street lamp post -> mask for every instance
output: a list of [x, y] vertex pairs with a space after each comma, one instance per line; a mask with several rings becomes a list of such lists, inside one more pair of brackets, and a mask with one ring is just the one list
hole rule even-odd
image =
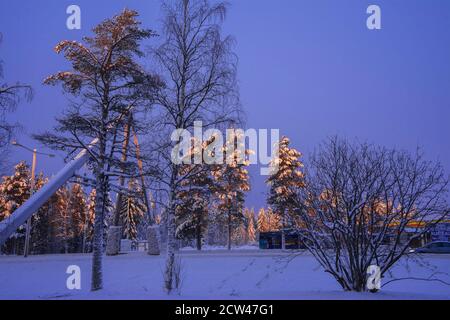
[[[21, 144], [14, 140], [11, 144], [17, 147], [20, 147], [28, 151], [32, 152], [32, 164], [30, 182], [30, 197], [32, 196], [35, 191], [35, 173], [37, 157], [37, 154], [45, 155], [50, 157], [54, 157], [54, 155], [52, 154], [37, 152], [37, 149], [32, 149], [25, 146]], [[31, 228], [32, 216], [29, 217], [27, 221], [26, 228], [26, 233], [24, 251], [24, 255], [25, 259], [27, 257], [29, 252], [30, 242]]]
[[[33, 148], [32, 155], [33, 153], [32, 162], [31, 176], [30, 191], [30, 197], [33, 195], [35, 187], [35, 174], [36, 160], [36, 156], [37, 150]], [[27, 221], [26, 230], [26, 234], [24, 252], [24, 257], [27, 257], [29, 252], [30, 238], [32, 217], [30, 217]]]

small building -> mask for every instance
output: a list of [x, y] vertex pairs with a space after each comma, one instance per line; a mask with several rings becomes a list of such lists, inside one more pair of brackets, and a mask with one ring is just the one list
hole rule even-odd
[[430, 230], [431, 240], [432, 241], [446, 241], [450, 242], [450, 222], [441, 222], [443, 223], [438, 223]]
[[[281, 249], [282, 245], [281, 238], [282, 240], [282, 235], [281, 231], [274, 231], [270, 232], [261, 232], [259, 235], [259, 249]], [[292, 230], [285, 230], [285, 245], [286, 249], [296, 250], [297, 249], [303, 249], [306, 247], [302, 244], [297, 232]]]

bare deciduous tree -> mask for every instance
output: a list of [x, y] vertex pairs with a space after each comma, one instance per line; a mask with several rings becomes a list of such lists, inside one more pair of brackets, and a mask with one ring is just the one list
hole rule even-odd
[[192, 129], [195, 121], [203, 121], [203, 127], [218, 127], [239, 116], [239, 100], [236, 82], [236, 57], [232, 52], [233, 41], [231, 37], [221, 38], [221, 24], [225, 17], [226, 11], [226, 5], [222, 3], [212, 5], [207, 1], [178, 0], [171, 3], [163, 3], [163, 10], [165, 14], [163, 29], [164, 43], [153, 52], [159, 63], [161, 73], [165, 76], [166, 86], [160, 93], [157, 100], [162, 107], [161, 131], [165, 135], [158, 139], [153, 139], [156, 143], [152, 150], [158, 150], [158, 162], [165, 165], [159, 168], [160, 175], [158, 180], [166, 192], [167, 203], [164, 209], [167, 218], [166, 223], [168, 231], [167, 244], [167, 256], [165, 282], [165, 288], [169, 292], [173, 289], [174, 285], [173, 271], [176, 251], [175, 230], [175, 223], [176, 195], [181, 182], [190, 172], [180, 175], [180, 166], [171, 162], [171, 151], [176, 143], [170, 140], [171, 132], [176, 129]]
[[[6, 119], [7, 114], [14, 111], [21, 100], [21, 98], [25, 98], [28, 102], [32, 99], [33, 93], [31, 86], [22, 84], [18, 82], [14, 84], [0, 83], [0, 150], [3, 150], [3, 155], [0, 161], [0, 170], [2, 170], [5, 164], [5, 155], [4, 151], [8, 145], [16, 125], [9, 123]], [[3, 70], [3, 61], [0, 59], [0, 79], [3, 79], [4, 75]], [[2, 40], [2, 35], [0, 32], [0, 44]]]
[[[419, 150], [414, 154], [363, 144], [353, 144], [338, 138], [331, 138], [319, 148], [306, 166], [306, 188], [299, 189], [294, 217], [300, 236], [307, 248], [321, 264], [323, 268], [335, 278], [345, 291], [366, 291], [367, 270], [370, 265], [377, 265], [381, 270], [381, 275], [385, 274], [408, 250], [412, 242], [425, 236], [435, 224], [448, 216], [447, 195], [448, 178], [440, 165], [425, 160], [422, 154]], [[407, 230], [411, 232], [409, 237], [406, 236]]]

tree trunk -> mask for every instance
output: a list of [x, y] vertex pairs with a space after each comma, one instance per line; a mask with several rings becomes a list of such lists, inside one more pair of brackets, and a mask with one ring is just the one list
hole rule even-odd
[[91, 290], [94, 291], [102, 289], [103, 285], [102, 270], [102, 262], [103, 240], [104, 216], [105, 187], [105, 179], [103, 171], [104, 167], [104, 159], [102, 155], [101, 155], [96, 174], [96, 187], [95, 212], [94, 229], [93, 252], [92, 269]]
[[197, 250], [201, 251], [202, 247], [201, 234], [201, 225], [199, 222], [196, 227], [196, 240]]
[[282, 215], [282, 219], [281, 236], [281, 249], [284, 250], [286, 249], [285, 229], [285, 213], [283, 210]]
[[166, 290], [169, 295], [174, 288], [174, 268], [176, 247], [176, 241], [175, 234], [176, 230], [175, 221], [175, 211], [176, 189], [176, 179], [178, 174], [177, 165], [172, 165], [172, 171], [170, 185], [169, 206], [167, 218], [167, 241], [166, 264], [164, 278], [164, 285]]
[[86, 249], [87, 235], [88, 215], [87, 211], [86, 214], [83, 229], [82, 246], [82, 253], [86, 253]]
[[229, 209], [228, 216], [228, 225], [227, 242], [227, 249], [230, 250], [231, 250], [231, 212], [230, 210], [232, 209]]
[[159, 239], [158, 237], [159, 231], [159, 227], [155, 225], [147, 227], [147, 242], [148, 240], [147, 254], [152, 255], [159, 255], [160, 253]]

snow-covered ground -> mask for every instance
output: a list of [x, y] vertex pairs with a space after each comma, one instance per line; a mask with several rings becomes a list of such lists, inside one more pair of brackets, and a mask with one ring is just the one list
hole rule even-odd
[[[202, 247], [202, 251], [220, 251], [227, 250], [227, 246], [209, 245], [203, 245]], [[234, 246], [233, 245], [232, 250], [237, 250], [241, 251], [248, 250], [254, 250], [258, 251], [259, 249], [257, 245], [242, 245], [240, 246]], [[181, 251], [197, 251], [197, 249], [193, 247], [187, 246], [189, 247], [185, 247], [181, 248]]]
[[[144, 253], [132, 253], [104, 259], [104, 290], [93, 293], [89, 291], [89, 286], [91, 271], [91, 256], [78, 254], [74, 255], [57, 255], [31, 256], [27, 258], [0, 256], [0, 299], [450, 299], [450, 286], [434, 281], [409, 280], [394, 282], [385, 287], [378, 294], [364, 293], [344, 293], [333, 279], [320, 268], [314, 258], [305, 252], [293, 259], [292, 255], [275, 251], [239, 250], [228, 252], [224, 250], [213, 250], [208, 252], [183, 251], [181, 255], [184, 267], [184, 281], [180, 293], [167, 296], [162, 289], [162, 272], [164, 265], [164, 256], [148, 256]], [[424, 278], [435, 272], [435, 277], [450, 283], [450, 255], [426, 255], [420, 263], [407, 263], [404, 259], [394, 270], [394, 276]], [[67, 276], [66, 270], [69, 265], [78, 265], [81, 269], [82, 290], [67, 290], [66, 285]]]

